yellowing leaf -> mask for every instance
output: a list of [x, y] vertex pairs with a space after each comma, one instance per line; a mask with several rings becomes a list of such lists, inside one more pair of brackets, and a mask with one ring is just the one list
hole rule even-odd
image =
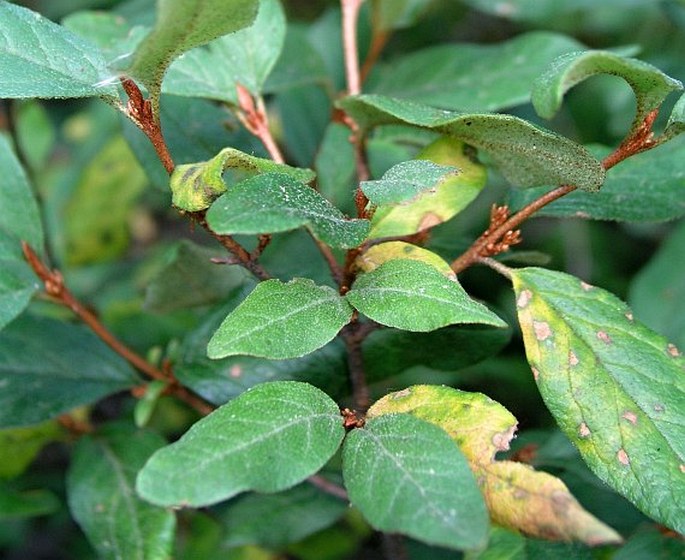
[[441, 427], [459, 444], [478, 480], [493, 521], [506, 527], [520, 531], [528, 535], [553, 540], [578, 540], [590, 545], [617, 543], [622, 539], [617, 533], [584, 510], [568, 490], [562, 481], [548, 474], [539, 472], [526, 465], [509, 461], [494, 461], [495, 452], [508, 449], [516, 427], [516, 421], [509, 411], [485, 395], [460, 391], [451, 387], [419, 385], [388, 395], [374, 404], [368, 411], [368, 418], [393, 413], [407, 413]]
[[439, 256], [431, 251], [409, 243], [398, 241], [391, 241], [372, 246], [358, 257], [355, 261], [355, 265], [364, 272], [370, 272], [389, 260], [402, 259], [408, 259], [421, 261], [434, 267], [445, 275], [452, 279], [457, 277], [450, 267], [448, 263]]

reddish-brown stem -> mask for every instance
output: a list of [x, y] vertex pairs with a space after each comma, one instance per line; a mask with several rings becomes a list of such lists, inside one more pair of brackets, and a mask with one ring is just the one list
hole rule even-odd
[[306, 480], [312, 485], [331, 495], [346, 501], [350, 501], [348, 495], [344, 488], [343, 488], [320, 475], [312, 475]]
[[360, 73], [360, 78], [362, 83], [365, 81], [379, 57], [390, 37], [390, 34], [388, 30], [375, 30], [373, 34], [369, 51], [363, 64]]
[[239, 109], [236, 114], [248, 131], [260, 140], [272, 159], [278, 163], [285, 163], [285, 160], [270, 130], [267, 111], [262, 97], [260, 96], [255, 99], [245, 87], [238, 83], [236, 87], [238, 96]]
[[70, 291], [65, 284], [62, 274], [57, 270], [49, 269], [31, 247], [26, 243], [22, 241], [22, 248], [27, 261], [35, 273], [43, 282], [45, 292], [51, 299], [68, 308], [83, 322], [104, 342], [117, 353], [137, 369], [152, 379], [164, 381], [169, 384], [169, 392], [185, 402], [203, 414], [208, 414], [212, 407], [177, 383], [170, 371], [166, 372], [155, 367], [118, 340], [99, 320], [96, 316], [81, 303]]
[[129, 98], [127, 106], [127, 113], [131, 119], [150, 140], [160, 160], [169, 175], [173, 172], [175, 165], [168, 149], [162, 133], [158, 116], [154, 114], [150, 101], [144, 98], [141, 91], [134, 81], [129, 78], [123, 77], [120, 79], [122, 86]]
[[326, 261], [331, 272], [332, 277], [338, 286], [341, 286], [344, 278], [344, 270], [338, 262], [330, 247], [312, 235], [312, 237], [320, 252]]
[[362, 328], [355, 317], [352, 322], [345, 326], [341, 332], [341, 335], [346, 345], [347, 350], [348, 370], [352, 388], [355, 409], [364, 414], [370, 405], [370, 396], [365, 373], [362, 352], [362, 341], [369, 332]]
[[342, 16], [342, 34], [347, 86], [347, 93], [350, 95], [356, 95], [360, 93], [361, 89], [357, 42], [357, 23], [360, 8], [364, 0], [341, 0]]

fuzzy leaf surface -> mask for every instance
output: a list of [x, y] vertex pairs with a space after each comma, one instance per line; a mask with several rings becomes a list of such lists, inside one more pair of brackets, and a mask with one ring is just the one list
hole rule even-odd
[[448, 263], [435, 253], [422, 247], [401, 241], [390, 241], [373, 245], [361, 254], [355, 261], [355, 265], [363, 272], [369, 272], [376, 269], [381, 265], [391, 260], [404, 259], [421, 261], [432, 266], [449, 278], [456, 279], [456, 276], [450, 267]]
[[[537, 211], [535, 216], [570, 217], [635, 222], [653, 222], [673, 220], [685, 215], [685, 200], [682, 195], [682, 187], [685, 180], [685, 170], [680, 162], [685, 156], [685, 138], [676, 138], [663, 145], [631, 157], [609, 171], [601, 192], [590, 193], [577, 190], [556, 200]], [[542, 187], [524, 190], [512, 190], [510, 194], [510, 204], [513, 209], [519, 209], [531, 202], [550, 189]], [[598, 153], [606, 151], [598, 148], [592, 150]]]
[[157, 105], [163, 77], [172, 61], [184, 52], [207, 43], [224, 35], [240, 30], [252, 24], [257, 14], [259, 4], [258, 0], [186, 0], [179, 2], [172, 0], [157, 0], [157, 18], [154, 28], [138, 46], [134, 54], [130, 73], [147, 87], [153, 100], [153, 106]]
[[310, 279], [295, 279], [287, 283], [273, 279], [259, 283], [246, 299], [224, 320], [209, 342], [207, 349], [208, 356], [213, 359], [239, 354], [276, 359], [296, 358], [312, 352], [328, 343], [351, 318], [353, 310], [344, 299], [331, 287], [315, 285]]
[[146, 500], [164, 506], [205, 506], [219, 502], [247, 490], [270, 493], [288, 489], [318, 471], [337, 450], [344, 436], [344, 429], [338, 407], [326, 394], [310, 385], [296, 382], [274, 382], [259, 385], [221, 407], [195, 424], [176, 442], [156, 452], [138, 475], [137, 491]]
[[9, 427], [33, 424], [55, 417], [77, 406], [92, 403], [109, 394], [132, 387], [141, 382], [133, 369], [89, 330], [82, 327], [50, 319], [26, 315], [17, 319], [0, 333], [0, 386], [4, 387], [0, 395], [0, 426]]
[[[449, 44], [433, 46], [396, 58], [386, 65], [380, 67], [379, 78], [370, 84], [370, 90], [374, 93], [416, 101], [445, 109], [468, 111], [494, 111], [523, 104], [529, 101], [531, 88], [535, 80], [557, 56], [584, 48], [581, 44], [565, 35], [543, 31], [536, 31], [522, 34], [509, 40], [486, 45], [476, 44]], [[397, 2], [380, 1], [381, 5], [394, 6]]]
[[676, 347], [634, 319], [628, 307], [611, 293], [589, 285], [570, 275], [538, 268], [525, 268], [511, 271], [517, 299], [517, 309], [527, 356], [545, 403], [561, 428], [576, 446], [592, 471], [601, 479], [651, 517], [679, 532], [685, 531], [685, 360]]
[[664, 132], [664, 137], [669, 139], [684, 132], [685, 132], [685, 94], [680, 96], [673, 108]]
[[560, 480], [546, 473], [538, 472], [526, 465], [509, 461], [495, 461], [495, 453], [508, 449], [517, 425], [516, 419], [502, 406], [483, 394], [465, 392], [445, 386], [419, 385], [388, 395], [375, 403], [368, 411], [369, 418], [398, 413], [407, 413], [442, 428], [457, 443], [467, 459], [479, 483], [492, 520], [501, 525], [536, 537], [557, 540], [578, 540], [593, 545], [621, 542], [620, 536], [583, 509]]
[[214, 232], [225, 234], [247, 234], [272, 233], [292, 230], [304, 226], [308, 228], [316, 238], [333, 247], [350, 248], [361, 244], [368, 234], [369, 224], [367, 220], [349, 219], [313, 189], [293, 177], [280, 173], [266, 173], [245, 180], [232, 187], [212, 205], [207, 214], [207, 220]]
[[607, 51], [595, 51], [572, 52], [562, 55], [552, 62], [546, 72], [537, 79], [533, 87], [532, 96], [532, 103], [539, 115], [545, 118], [552, 118], [560, 107], [565, 93], [574, 86], [595, 75], [602, 74], [616, 75], [624, 79], [634, 91], [637, 102], [637, 110], [632, 128], [633, 132], [639, 127], [650, 112], [658, 108], [669, 93], [683, 88], [682, 83], [668, 76], [657, 68], [645, 62]]
[[465, 458], [457, 446], [442, 429], [409, 415], [398, 414], [382, 416], [368, 421], [364, 428], [354, 430], [348, 434], [343, 449], [343, 475], [351, 503], [360, 510], [369, 523], [378, 530], [408, 535], [426, 543], [464, 550], [478, 548], [486, 544], [488, 520], [484, 502], [472, 473]]
[[406, 330], [424, 332], [434, 330], [454, 323], [479, 323], [504, 327], [505, 323], [481, 304], [471, 299], [456, 280], [448, 278], [431, 265], [421, 261], [406, 259], [399, 259], [386, 262], [372, 271], [359, 276], [345, 297], [359, 312], [384, 325]]
[[368, 94], [344, 98], [338, 103], [363, 129], [392, 124], [407, 124], [428, 129], [460, 139], [466, 143], [488, 152], [506, 178], [516, 186], [525, 187], [554, 184], [573, 184], [587, 191], [597, 191], [603, 183], [605, 172], [600, 162], [582, 146], [552, 132], [537, 127], [522, 119], [510, 115], [463, 113], [443, 110], [409, 101], [377, 95]]
[[111, 425], [102, 429], [96, 434], [81, 438], [77, 444], [67, 476], [67, 488], [69, 507], [72, 514], [101, 558], [114, 560], [124, 558], [151, 560], [168, 557], [173, 545], [176, 520], [173, 511], [150, 505], [135, 495], [135, 479], [138, 471], [153, 452], [164, 446], [165, 440], [156, 433], [138, 430], [126, 425]]
[[238, 100], [236, 87], [238, 83], [254, 95], [261, 95], [265, 82], [279, 57], [284, 44], [286, 27], [285, 16], [279, 0], [261, 0], [257, 17], [251, 26], [213, 41], [204, 48], [188, 51], [172, 64], [164, 81], [163, 92], [178, 95], [207, 98], [237, 104]]
[[114, 99], [118, 99], [117, 89], [108, 82], [114, 76], [108, 69], [100, 51], [86, 40], [32, 11], [17, 5], [1, 0], [0, 5], [0, 98], [76, 98], [93, 96]]

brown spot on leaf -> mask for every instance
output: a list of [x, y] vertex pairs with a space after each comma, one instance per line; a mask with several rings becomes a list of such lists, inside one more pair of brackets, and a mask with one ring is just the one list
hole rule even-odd
[[670, 343], [669, 343], [667, 347], [667, 350], [670, 355], [674, 357], [678, 357], [680, 354], [679, 350], [674, 344]]
[[685, 464], [680, 464], [679, 467], [680, 471], [685, 474]]
[[634, 321], [634, 317], [632, 313], [631, 312], [627, 312], [626, 311], [625, 316], [628, 320], [632, 322]]
[[658, 413], [664, 412], [665, 408], [662, 404], [655, 404], [654, 407], [653, 406], [655, 412], [660, 412]]
[[591, 432], [589, 428], [585, 422], [582, 422], [579, 427], [578, 429], [578, 433], [581, 438], [585, 438], [590, 436]]
[[574, 366], [578, 365], [579, 361], [579, 360], [577, 356], [573, 351], [569, 351], [569, 364], [570, 366]]
[[426, 213], [422, 218], [419, 224], [419, 231], [433, 227], [439, 224], [443, 221], [439, 215], [432, 213]]
[[514, 491], [513, 496], [514, 498], [518, 500], [525, 499], [528, 497], [528, 492], [522, 489], [519, 488]]
[[551, 328], [547, 322], [541, 321], [533, 321], [533, 327], [535, 334], [536, 339], [539, 341], [543, 341], [549, 338], [552, 334]]
[[534, 367], [531, 367], [532, 372], [535, 380], [537, 381], [539, 379], [540, 373], [538, 369]]
[[529, 303], [532, 298], [532, 292], [529, 290], [523, 290], [519, 295], [517, 302], [517, 306], [521, 309], [525, 308]]
[[517, 427], [516, 425], [512, 425], [507, 431], [495, 433], [492, 437], [492, 442], [495, 447], [497, 451], [505, 451], [509, 449], [509, 444], [513, 438]]
[[241, 366], [237, 365], [230, 366], [232, 367], [229, 369], [229, 373], [230, 377], [234, 378], [238, 378], [242, 375], [242, 370]]
[[613, 342], [612, 341], [609, 335], [604, 331], [598, 331], [597, 334], [597, 338], [607, 344], [611, 344]]
[[626, 410], [622, 415], [622, 419], [623, 418], [629, 422], [634, 425], [637, 423], [637, 416], [634, 412]]
[[626, 466], [630, 465], [630, 460], [628, 455], [626, 451], [622, 448], [617, 452], [617, 458], [620, 463]]
[[593, 287], [593, 286], [583, 281], [581, 281], [580, 284], [581, 287], [584, 291], [588, 291], [592, 289]]
[[400, 399], [408, 396], [411, 395], [411, 388], [406, 388], [406, 389], [396, 392], [391, 395], [391, 399], [394, 400]]

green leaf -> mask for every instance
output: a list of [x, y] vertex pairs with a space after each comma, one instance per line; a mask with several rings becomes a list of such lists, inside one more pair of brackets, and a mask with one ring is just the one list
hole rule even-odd
[[665, 139], [669, 139], [684, 132], [685, 132], [685, 94], [680, 96], [673, 108], [665, 129], [663, 136]]
[[18, 151], [23, 155], [29, 168], [36, 173], [43, 170], [55, 146], [56, 136], [55, 126], [45, 104], [36, 100], [28, 100], [17, 104], [15, 118], [15, 135]]
[[577, 447], [590, 468], [598, 477], [656, 520], [681, 532], [685, 532], [685, 486], [682, 482], [685, 470], [685, 361], [675, 346], [634, 319], [626, 305], [610, 293], [582, 282], [573, 276], [538, 268], [525, 268], [511, 271], [527, 356], [545, 403], [561, 428]]
[[356, 429], [348, 434], [343, 449], [343, 475], [352, 505], [358, 508], [373, 527], [380, 531], [405, 534], [426, 543], [464, 550], [482, 547], [487, 539], [488, 518], [483, 500], [468, 464], [456, 445], [442, 429], [409, 415], [399, 414], [370, 419], [363, 429]]
[[[28, 305], [33, 295], [40, 287], [37, 278], [26, 262], [20, 259], [18, 255], [14, 257], [6, 258], [0, 255], [0, 330], [22, 313]], [[18, 242], [8, 234], [4, 241], [0, 241], [0, 251], [4, 250], [2, 246], [14, 242], [16, 248]], [[0, 236], [5, 235], [0, 227]]]
[[407, 330], [425, 332], [456, 323], [479, 323], [503, 327], [505, 323], [481, 304], [470, 299], [457, 280], [448, 278], [432, 266], [421, 261], [406, 259], [398, 259], [386, 262], [374, 270], [359, 276], [345, 297], [361, 313], [384, 325]]
[[69, 505], [72, 514], [101, 558], [110, 559], [132, 558], [147, 559], [166, 558], [170, 556], [174, 539], [175, 517], [173, 512], [153, 506], [143, 501], [135, 495], [134, 488], [136, 474], [151, 454], [165, 444], [164, 439], [152, 432], [137, 430], [126, 425], [111, 425], [103, 428], [96, 433], [80, 439], [74, 453], [67, 477], [67, 489]]
[[73, 33], [30, 10], [2, 0], [0, 4], [0, 87], [0, 98], [65, 98], [97, 96], [112, 100], [118, 99], [117, 89], [110, 83], [115, 76], [108, 70], [99, 50]]
[[317, 175], [317, 185], [322, 195], [334, 204], [338, 208], [349, 214], [356, 213], [356, 209], [354, 205], [354, 198], [351, 193], [355, 192], [357, 185], [357, 180], [354, 156], [354, 149], [350, 141], [350, 130], [345, 124], [332, 122], [327, 127], [314, 163]]
[[595, 50], [597, 51], [572, 52], [562, 55], [553, 61], [545, 73], [536, 80], [532, 93], [532, 103], [539, 115], [545, 118], [552, 118], [560, 107], [565, 93], [574, 86], [592, 76], [600, 74], [609, 74], [621, 77], [630, 85], [636, 96], [637, 108], [631, 131], [636, 131], [650, 112], [658, 108], [669, 93], [673, 91], [683, 89], [682, 83], [668, 76], [655, 67], [639, 60], [625, 57], [612, 52]]
[[225, 500], [243, 491], [276, 492], [290, 488], [319, 470], [337, 450], [344, 436], [342, 421], [338, 407], [326, 394], [308, 384], [295, 382], [275, 382], [259, 385], [218, 409], [198, 422], [178, 441], [153, 455], [138, 476], [137, 491], [144, 499], [163, 506], [205, 506]]
[[[487, 45], [473, 44], [449, 44], [433, 46], [396, 58], [386, 65], [380, 67], [379, 80], [370, 82], [370, 89], [374, 93], [407, 99], [447, 109], [466, 111], [492, 111], [523, 104], [530, 100], [530, 91], [534, 81], [554, 58], [564, 53], [581, 49], [581, 44], [565, 35], [541, 31], [522, 34], [510, 40]], [[385, 1], [389, 7], [397, 2]]]
[[683, 280], [685, 276], [685, 222], [682, 222], [665, 240], [658, 251], [647, 264], [633, 279], [630, 288], [628, 300], [637, 318], [651, 328], [665, 336], [680, 347], [685, 347], [685, 284]]
[[276, 494], [263, 494], [251, 493], [227, 504], [226, 509], [220, 513], [220, 521], [227, 529], [223, 544], [226, 548], [252, 544], [259, 545], [274, 549], [280, 548], [288, 544], [298, 542], [312, 534], [329, 526], [342, 517], [349, 507], [346, 501], [323, 492], [310, 484], [303, 484]]
[[456, 275], [452, 270], [447, 262], [442, 259], [439, 255], [427, 249], [408, 243], [401, 241], [390, 241], [373, 245], [356, 258], [354, 265], [364, 272], [370, 272], [386, 262], [399, 259], [405, 259], [421, 261], [434, 267], [444, 275], [451, 279], [456, 279]]
[[46, 490], [31, 490], [18, 492], [0, 483], [0, 520], [9, 520], [43, 516], [52, 514], [59, 510], [61, 505], [59, 500], [55, 494]]
[[372, 5], [372, 19], [375, 28], [382, 31], [387, 31], [409, 27], [415, 23], [429, 6], [431, 0], [395, 0], [391, 1], [383, 0], [373, 0]]
[[70, 264], [81, 264], [111, 260], [119, 256], [127, 249], [129, 241], [130, 213], [137, 199], [147, 184], [145, 173], [137, 164], [127, 144], [122, 136], [115, 136], [97, 154], [93, 155], [81, 175], [64, 210], [64, 240], [66, 244], [67, 258]]
[[238, 176], [230, 183], [236, 183], [245, 175], [250, 176], [255, 174], [270, 173], [279, 173], [305, 183], [313, 180], [315, 175], [311, 170], [291, 167], [287, 165], [273, 162], [272, 160], [253, 156], [232, 148], [225, 148], [210, 160], [177, 166], [171, 176], [170, 185], [172, 193], [172, 202], [178, 208], [188, 211], [197, 211], [207, 209], [215, 199], [227, 190], [223, 177], [224, 172], [229, 169]]
[[218, 256], [218, 252], [207, 247], [197, 245], [187, 240], [182, 240], [171, 247], [167, 254], [166, 263], [152, 279], [146, 290], [145, 301], [145, 309], [158, 312], [167, 312], [179, 309], [216, 303], [224, 300], [228, 294], [248, 282], [251, 275], [243, 268], [236, 266], [223, 266], [212, 263], [210, 259]]
[[495, 453], [507, 449], [516, 429], [516, 419], [501, 405], [483, 394], [463, 392], [450, 387], [420, 385], [387, 395], [369, 409], [367, 417], [372, 418], [386, 414], [407, 413], [442, 428], [457, 443], [469, 462], [480, 486], [492, 520], [500, 525], [540, 538], [559, 540], [579, 540], [591, 545], [614, 543], [622, 541], [618, 534], [585, 511], [570, 493], [562, 481], [546, 473], [534, 471], [530, 466], [509, 461], [495, 461]]
[[254, 95], [262, 95], [266, 79], [275, 65], [284, 43], [286, 27], [285, 16], [279, 0], [261, 0], [257, 17], [251, 26], [211, 42], [205, 48], [188, 51], [172, 64], [163, 84], [163, 91], [170, 94], [212, 99], [238, 104], [237, 85], [241, 85]]
[[375, 95], [360, 95], [342, 99], [338, 104], [364, 129], [390, 124], [408, 124], [433, 130], [445, 135], [452, 136], [489, 153], [505, 177], [517, 186], [526, 187], [548, 184], [573, 184], [585, 190], [597, 191], [604, 181], [604, 168], [584, 147], [552, 132], [539, 128], [520, 118], [508, 115], [463, 113], [441, 110], [409, 101]]
[[142, 42], [135, 51], [130, 72], [133, 77], [139, 79], [149, 90], [153, 106], [157, 107], [163, 77], [172, 61], [184, 52], [207, 43], [224, 35], [240, 30], [252, 24], [257, 14], [259, 4], [258, 0], [186, 0], [181, 3], [171, 0], [157, 0], [157, 20], [151, 32]]
[[449, 137], [443, 137], [425, 147], [417, 156], [417, 160], [404, 162], [394, 166], [384, 174], [381, 180], [362, 182], [360, 186], [371, 202], [379, 207], [374, 211], [369, 238], [410, 235], [447, 221], [464, 209], [475, 198], [486, 184], [486, 169], [469, 155], [469, 148], [460, 141]]
[[229, 190], [211, 206], [207, 214], [207, 221], [214, 232], [224, 234], [249, 234], [283, 232], [305, 226], [319, 239], [330, 246], [347, 248], [356, 247], [364, 241], [368, 232], [369, 224], [366, 220], [348, 219], [336, 208], [314, 190], [293, 177], [280, 173], [266, 173], [240, 182]]
[[130, 388], [140, 382], [132, 368], [87, 329], [51, 319], [23, 315], [0, 333], [0, 386], [4, 387], [0, 395], [0, 426], [9, 427], [33, 424], [55, 417], [80, 405], [89, 404], [111, 393]]
[[[609, 171], [602, 189], [597, 193], [590, 193], [575, 191], [547, 205], [536, 212], [535, 216], [573, 217], [634, 222], [650, 222], [671, 220], [685, 215], [685, 201], [682, 195], [682, 186], [685, 179], [685, 170], [680, 162], [685, 155], [685, 138], [676, 138], [666, 144], [631, 157]], [[536, 199], [546, 192], [549, 188], [534, 188], [523, 191], [511, 191], [510, 196], [510, 206], [514, 209], [519, 209]]]
[[166, 381], [154, 380], [146, 385], [144, 394], [136, 403], [133, 415], [135, 424], [137, 428], [141, 428], [147, 425], [155, 410], [160, 398], [169, 385]]
[[209, 358], [216, 359], [238, 354], [244, 354], [275, 359], [293, 358], [303, 356], [321, 347], [334, 338], [341, 328], [350, 321], [353, 310], [335, 290], [326, 286], [318, 286], [308, 279], [295, 279], [285, 284], [276, 279], [261, 282], [237, 308], [227, 316], [208, 344], [207, 351]]
[[43, 447], [49, 442], [61, 439], [63, 434], [61, 427], [54, 420], [35, 425], [10, 429], [0, 430], [0, 455], [4, 456], [0, 467], [0, 478], [13, 478], [24, 472]]

